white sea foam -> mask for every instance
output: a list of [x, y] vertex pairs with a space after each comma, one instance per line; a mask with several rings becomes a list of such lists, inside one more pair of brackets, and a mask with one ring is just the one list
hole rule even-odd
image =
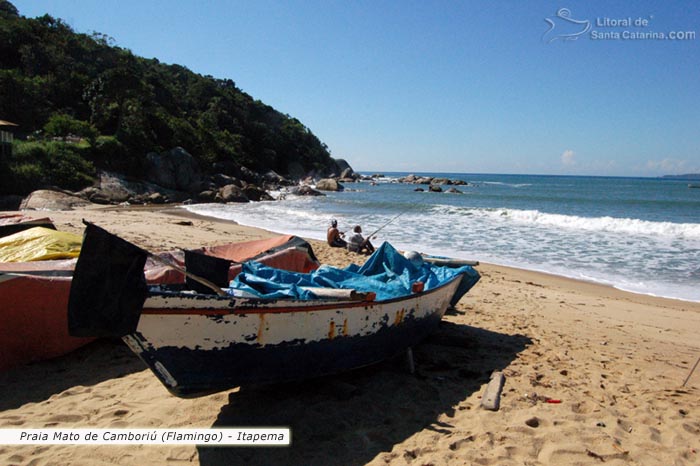
[[433, 211], [451, 215], [461, 215], [487, 219], [503, 223], [511, 222], [515, 224], [552, 227], [566, 230], [611, 232], [638, 235], [648, 235], [678, 238], [700, 239], [700, 224], [691, 223], [656, 222], [630, 218], [598, 217], [584, 217], [568, 215], [545, 213], [535, 210], [501, 209], [481, 209], [447, 206], [434, 206]]
[[[605, 217], [587, 217], [546, 213], [536, 210], [469, 208], [471, 207], [423, 204], [426, 208], [410, 210], [381, 230], [374, 241], [377, 245], [386, 239], [399, 248], [518, 267], [608, 284], [628, 291], [696, 301], [700, 300], [700, 224], [645, 221], [636, 219]], [[365, 232], [370, 233], [383, 225], [400, 211], [379, 212], [363, 203], [355, 203], [346, 195], [310, 198], [290, 196], [285, 201], [222, 205], [216, 204], [187, 206], [187, 209], [200, 214], [233, 220], [241, 224], [322, 240], [331, 217], [337, 218], [342, 231], [360, 223]]]

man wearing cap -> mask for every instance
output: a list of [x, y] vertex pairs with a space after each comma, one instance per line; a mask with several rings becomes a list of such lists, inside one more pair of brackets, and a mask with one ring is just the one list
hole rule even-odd
[[327, 241], [329, 246], [334, 247], [340, 247], [344, 248], [348, 243], [340, 237], [344, 235], [344, 233], [339, 231], [337, 227], [337, 221], [334, 219], [331, 220], [331, 225], [328, 229], [327, 234]]

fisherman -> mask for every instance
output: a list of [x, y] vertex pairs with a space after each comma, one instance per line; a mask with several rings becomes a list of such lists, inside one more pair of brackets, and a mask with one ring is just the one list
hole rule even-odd
[[337, 227], [337, 220], [333, 219], [331, 221], [331, 225], [328, 229], [327, 234], [327, 241], [329, 246], [334, 247], [347, 247], [347, 242], [341, 237], [344, 236], [344, 232], [340, 232]]
[[348, 238], [347, 247], [348, 251], [360, 253], [360, 254], [364, 253], [371, 254], [376, 250], [370, 241], [371, 237], [364, 238], [362, 235], [362, 231], [361, 226], [357, 225], [353, 228], [353, 232]]

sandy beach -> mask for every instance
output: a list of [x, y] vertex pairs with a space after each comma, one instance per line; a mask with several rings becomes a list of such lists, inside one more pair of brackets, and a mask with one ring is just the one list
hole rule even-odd
[[[16, 446], [0, 445], [0, 465], [106, 465], [110, 464], [292, 465], [592, 465], [596, 464], [669, 465], [700, 464], [700, 369], [681, 387], [700, 354], [700, 304], [633, 294], [600, 285], [484, 263], [477, 268], [483, 278], [444, 319], [440, 330], [414, 350], [416, 375], [409, 374], [402, 358], [342, 375], [301, 383], [254, 390], [236, 390], [188, 400], [173, 397], [120, 340], [99, 340], [68, 355], [0, 372], [0, 428], [173, 428], [241, 426], [291, 426], [293, 442], [290, 448], [212, 448], [189, 446]], [[82, 233], [81, 219], [87, 219], [154, 252], [180, 247], [193, 247], [274, 236], [270, 232], [165, 209], [97, 208], [36, 214], [51, 216], [59, 230]], [[481, 409], [481, 397], [493, 371], [502, 371], [506, 378], [499, 411]], [[319, 261], [339, 266], [362, 261], [361, 257], [311, 240]]]

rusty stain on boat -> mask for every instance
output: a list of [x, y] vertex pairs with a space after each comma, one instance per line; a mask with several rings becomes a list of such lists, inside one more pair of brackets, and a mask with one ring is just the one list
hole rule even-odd
[[397, 310], [394, 322], [394, 325], [399, 325], [403, 320], [405, 312], [405, 308], [400, 309], [402, 310]]
[[335, 336], [335, 322], [332, 320], [331, 319], [329, 326], [328, 338], [332, 340]]
[[348, 334], [348, 323], [347, 318], [345, 319], [344, 320], [342, 334], [343, 336], [347, 336]]

